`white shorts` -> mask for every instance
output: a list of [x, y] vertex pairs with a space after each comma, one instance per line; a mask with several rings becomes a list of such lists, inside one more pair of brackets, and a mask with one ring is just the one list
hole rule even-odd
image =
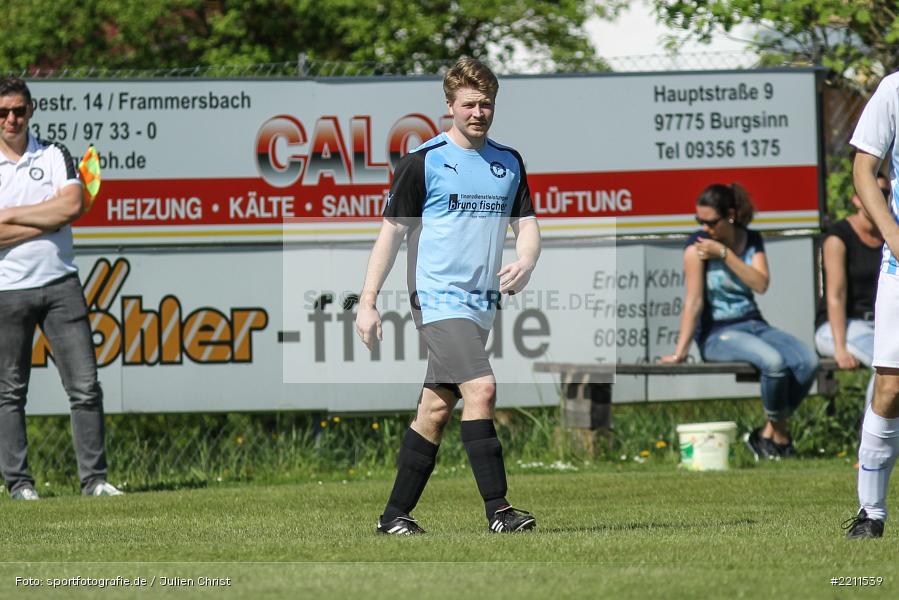
[[895, 275], [881, 272], [879, 276], [875, 307], [875, 325], [873, 363], [873, 367], [899, 368], [899, 336], [896, 331], [899, 327], [899, 275]]

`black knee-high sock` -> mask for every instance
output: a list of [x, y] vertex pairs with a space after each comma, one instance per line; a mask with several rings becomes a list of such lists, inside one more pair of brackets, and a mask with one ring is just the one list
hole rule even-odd
[[393, 488], [383, 515], [384, 523], [401, 515], [410, 513], [419, 500], [436, 463], [436, 457], [439, 446], [432, 443], [409, 427], [403, 439], [397, 460], [397, 474]]
[[498, 439], [494, 424], [491, 419], [461, 421], [461, 438], [467, 453], [478, 488], [485, 502], [485, 508], [488, 520], [492, 518], [496, 510], [507, 503], [505, 496], [507, 492], [507, 482], [501, 445]]

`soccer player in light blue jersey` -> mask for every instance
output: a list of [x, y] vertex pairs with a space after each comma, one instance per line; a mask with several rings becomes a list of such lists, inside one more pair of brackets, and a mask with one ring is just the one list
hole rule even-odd
[[[899, 73], [893, 73], [883, 79], [862, 113], [850, 143], [858, 150], [854, 162], [853, 175], [856, 191], [865, 209], [885, 239], [874, 309], [874, 339], [873, 362], [876, 372], [874, 396], [864, 415], [859, 453], [858, 494], [860, 507], [856, 517], [847, 524], [847, 537], [854, 539], [882, 537], [887, 516], [886, 500], [890, 475], [899, 454], [899, 336], [896, 331], [899, 320], [899, 187], [895, 178], [899, 164], [899, 148], [895, 142], [899, 117]], [[886, 200], [878, 184], [877, 177], [883, 160], [890, 151], [891, 191]]]
[[[485, 508], [490, 532], [512, 532], [534, 528], [537, 522], [530, 513], [513, 508], [506, 499], [507, 487], [502, 450], [493, 421], [496, 381], [484, 347], [502, 293], [517, 293], [527, 285], [540, 253], [540, 236], [522, 159], [517, 152], [488, 138], [498, 87], [497, 79], [487, 66], [475, 59], [460, 59], [444, 77], [444, 91], [452, 124], [449, 130], [422, 144], [397, 164], [380, 232], [371, 254], [356, 317], [356, 330], [368, 348], [382, 337], [380, 315], [376, 306], [377, 295], [405, 238], [408, 248], [408, 283], [414, 321], [429, 350], [428, 367], [416, 415], [403, 440], [397, 460], [398, 476], [376, 531], [386, 534], [416, 534], [425, 532], [409, 514], [416, 505], [433, 470], [442, 433], [459, 398], [464, 398], [460, 432]], [[502, 266], [503, 244], [510, 224], [516, 239], [517, 260]]]

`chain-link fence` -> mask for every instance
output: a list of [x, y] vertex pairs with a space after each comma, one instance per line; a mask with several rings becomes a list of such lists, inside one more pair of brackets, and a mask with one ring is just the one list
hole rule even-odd
[[[338, 417], [322, 414], [268, 413], [264, 414], [212, 414], [123, 415], [107, 416], [107, 444], [114, 481], [135, 490], [204, 484], [216, 481], [256, 479], [274, 480], [318, 477], [325, 472], [361, 477], [371, 469], [390, 466], [408, 417]], [[296, 62], [149, 70], [113, 70], [84, 67], [34, 71], [20, 74], [30, 79], [280, 78], [285, 79], [433, 75], [442, 73], [450, 64], [442, 61], [405, 63], [358, 63], [310, 60], [301, 55]], [[508, 63], [495, 66], [501, 75], [542, 73], [614, 71], [618, 72], [689, 71], [747, 69], [758, 66], [758, 57], [752, 53], [717, 53], [618, 57], [595, 63], [590, 67], [544, 62]], [[67, 417], [28, 417], [31, 464], [42, 493], [76, 491], [75, 463]], [[826, 88], [824, 95], [824, 130], [832, 211], [837, 213], [848, 205], [849, 135], [865, 98], [842, 89]], [[544, 411], [539, 419], [523, 418], [520, 425], [504, 431], [508, 441], [520, 440], [519, 456], [526, 460], [529, 446], [551, 452], [560, 451], [555, 434], [559, 420], [553, 411]], [[462, 452], [461, 447], [442, 451], [444, 455]], [[459, 453], [459, 465], [465, 461]]]
[[[93, 79], [222, 78], [306, 78], [438, 75], [450, 67], [453, 62], [440, 60], [426, 61], [421, 60], [376, 62], [359, 62], [312, 59], [301, 53], [295, 62], [219, 65], [208, 65], [185, 68], [138, 69], [112, 69], [92, 67], [66, 67], [54, 69], [34, 69], [15, 73], [19, 76], [32, 79]], [[543, 58], [522, 58], [490, 64], [491, 68], [500, 75], [546, 74], [551, 73], [687, 71], [748, 69], [760, 66], [760, 56], [751, 52], [680, 53], [621, 56], [585, 61], [559, 61]]]

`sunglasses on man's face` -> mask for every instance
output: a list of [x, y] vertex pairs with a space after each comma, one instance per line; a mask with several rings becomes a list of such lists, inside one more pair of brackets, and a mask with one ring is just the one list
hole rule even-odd
[[710, 220], [705, 220], [698, 217], [695, 217], [696, 221], [699, 225], [704, 225], [713, 228], [720, 222], [723, 217], [718, 217], [714, 219]]
[[4, 107], [0, 108], [0, 120], [4, 120], [8, 118], [11, 111], [17, 118], [21, 118], [25, 116], [27, 112], [27, 105], [23, 105], [10, 108]]

